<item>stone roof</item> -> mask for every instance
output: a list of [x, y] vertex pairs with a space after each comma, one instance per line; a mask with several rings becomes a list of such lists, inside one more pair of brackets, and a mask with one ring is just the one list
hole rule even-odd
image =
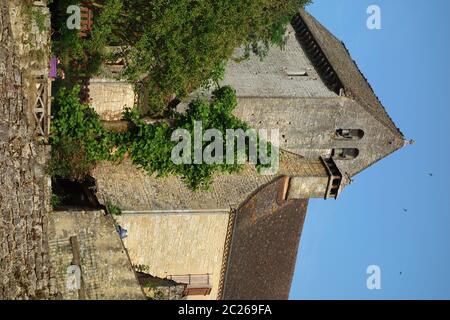
[[[76, 209], [52, 213], [49, 219], [49, 242], [51, 263], [56, 275], [56, 285], [61, 296], [64, 300], [81, 299], [96, 300], [100, 299], [117, 300], [135, 299], [140, 300], [145, 299], [144, 293], [139, 284], [127, 253], [116, 230], [114, 219], [110, 216], [105, 216], [104, 211], [80, 211]], [[67, 287], [67, 269], [70, 265], [80, 263], [82, 278], [82, 283], [79, 291]], [[76, 247], [72, 239], [76, 238]], [[77, 255], [80, 262], [75, 262], [76, 258]]]
[[[298, 36], [300, 32], [303, 32], [304, 38], [299, 37], [300, 42], [309, 54], [315, 63], [315, 67], [321, 63], [319, 54], [323, 54], [337, 76], [337, 81], [341, 84], [346, 96], [354, 99], [379, 121], [382, 123], [399, 137], [403, 139], [403, 135], [396, 126], [375, 94], [371, 86], [358, 67], [356, 63], [352, 58], [344, 43], [338, 39], [313, 17], [302, 8], [293, 20], [293, 25], [297, 32]], [[310, 34], [314, 38], [308, 40]], [[301, 30], [306, 26], [307, 30]], [[312, 40], [312, 43], [307, 42]]]
[[288, 299], [295, 267], [298, 248], [307, 209], [308, 200], [298, 200], [280, 201], [277, 196], [284, 183], [283, 178], [265, 187], [252, 197], [236, 212], [233, 230], [224, 267], [221, 290], [219, 297], [226, 300], [263, 300]]
[[[283, 47], [273, 46], [263, 60], [259, 56], [252, 54], [246, 59], [242, 61], [230, 59], [227, 65], [224, 80], [220, 83], [232, 86], [236, 91], [237, 97], [264, 97], [301, 98], [336, 97], [335, 93], [327, 88], [327, 86], [320, 81], [316, 81], [319, 75], [299, 44], [296, 38], [294, 29], [289, 25], [285, 37], [285, 43]], [[239, 47], [234, 54], [235, 58], [241, 56], [244, 49]], [[307, 76], [295, 76], [303, 74]]]
[[231, 174], [227, 173], [216, 173], [209, 190], [191, 191], [179, 176], [172, 175], [165, 177], [158, 177], [154, 175], [148, 175], [144, 170], [136, 168], [130, 161], [126, 160], [119, 164], [100, 163], [94, 171], [93, 176], [96, 180], [98, 188], [98, 197], [100, 202], [104, 204], [108, 201], [115, 203], [126, 212], [138, 211], [173, 211], [186, 210], [190, 211], [207, 210], [218, 210], [227, 211], [231, 208], [236, 208], [257, 190], [280, 176], [308, 176], [322, 166], [320, 159], [315, 160], [304, 159], [300, 156], [286, 152], [280, 152], [280, 165], [278, 173], [274, 175], [260, 175], [253, 164], [246, 164], [240, 172]]

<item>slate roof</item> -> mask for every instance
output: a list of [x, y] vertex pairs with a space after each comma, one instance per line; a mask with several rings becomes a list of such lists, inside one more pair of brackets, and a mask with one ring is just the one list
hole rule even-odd
[[[337, 82], [341, 84], [346, 96], [354, 99], [379, 121], [383, 124], [399, 137], [403, 139], [403, 135], [393, 122], [367, 80], [364, 76], [351, 56], [344, 43], [338, 39], [313, 17], [302, 8], [298, 15], [293, 19], [292, 23], [297, 33], [306, 25], [307, 31], [303, 31], [304, 34], [308, 33], [312, 36], [315, 43], [310, 46], [309, 54], [314, 55], [314, 51], [318, 52], [317, 49], [325, 56], [334, 72], [337, 74]], [[307, 36], [299, 40], [303, 47], [308, 45]], [[315, 68], [321, 61], [316, 61]], [[319, 48], [315, 48], [316, 43]]]
[[280, 201], [279, 192], [285, 182], [281, 178], [275, 182], [263, 188], [252, 197], [236, 212], [228, 256], [225, 257], [226, 261], [219, 297], [225, 300], [284, 300], [288, 299], [292, 281], [301, 234], [307, 210], [308, 200], [300, 200]]

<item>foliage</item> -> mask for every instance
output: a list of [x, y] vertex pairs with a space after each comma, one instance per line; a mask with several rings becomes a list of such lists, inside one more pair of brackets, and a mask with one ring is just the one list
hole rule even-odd
[[[147, 74], [147, 88], [150, 92], [148, 96], [159, 96], [154, 102], [162, 104], [165, 98], [174, 95], [181, 98], [195, 89], [206, 84], [220, 65], [231, 57], [238, 46], [247, 46], [247, 52], [252, 51], [262, 56], [266, 53], [271, 44], [282, 46], [285, 27], [297, 10], [308, 2], [304, 0], [229, 0], [225, 1], [207, 0], [198, 1], [186, 0], [175, 1], [169, 0], [154, 0], [150, 2], [143, 0], [123, 0], [123, 6], [127, 15], [117, 22], [122, 25], [123, 33], [127, 36], [120, 39], [131, 49], [123, 53], [128, 63], [125, 73], [130, 79], [136, 80]], [[155, 111], [164, 107], [155, 105]]]
[[[59, 11], [60, 20], [57, 24], [61, 37], [54, 50], [62, 60], [65, 69], [71, 74], [88, 76], [97, 73], [102, 60], [122, 58], [127, 62], [124, 74], [131, 82], [142, 81], [148, 98], [148, 112], [154, 115], [162, 115], [173, 97], [182, 98], [197, 88], [210, 84], [210, 80], [217, 82], [224, 69], [224, 61], [229, 61], [237, 47], [245, 46], [247, 56], [251, 51], [263, 57], [271, 45], [283, 46], [285, 27], [299, 8], [307, 4], [310, 0], [222, 0], [176, 0], [90, 0], [95, 16], [95, 24], [90, 37], [81, 41], [76, 32], [65, 27], [67, 16], [61, 11], [66, 9], [69, 4], [79, 3], [79, 0], [62, 0]], [[111, 58], [105, 51], [105, 45], [121, 45], [122, 49]]]
[[[247, 130], [248, 126], [236, 117], [232, 113], [237, 104], [235, 92], [231, 87], [224, 87], [214, 91], [210, 102], [203, 100], [195, 100], [189, 106], [186, 114], [175, 114], [174, 128], [187, 130], [190, 134], [192, 140], [191, 145], [191, 164], [174, 164], [171, 158], [171, 153], [177, 142], [170, 141], [174, 129], [164, 122], [154, 125], [147, 125], [134, 113], [128, 111], [126, 118], [134, 123], [135, 130], [132, 131], [129, 137], [130, 141], [128, 148], [133, 163], [144, 169], [150, 174], [156, 173], [160, 176], [165, 176], [169, 174], [175, 174], [181, 176], [189, 187], [194, 190], [208, 187], [212, 180], [214, 172], [235, 172], [242, 168], [238, 164], [194, 164], [194, 121], [202, 121], [202, 136], [207, 129], [216, 129], [225, 134], [227, 129], [240, 129]], [[202, 151], [210, 143], [203, 141]], [[226, 150], [225, 141], [223, 141], [223, 149]]]
[[88, 160], [98, 160], [107, 159], [111, 156], [110, 152], [113, 145], [113, 137], [103, 130], [101, 123], [97, 114], [91, 107], [85, 104], [81, 104], [78, 99], [79, 87], [75, 87], [72, 89], [61, 88], [55, 98], [54, 106], [55, 118], [52, 122], [52, 143], [58, 143], [61, 138], [68, 138], [72, 140], [82, 142], [82, 147], [85, 148], [86, 156]]
[[86, 156], [85, 149], [83, 146], [82, 142], [67, 138], [62, 138], [57, 141], [59, 142], [52, 141], [52, 150], [51, 159], [48, 165], [48, 174], [53, 177], [65, 178], [75, 180], [82, 180], [95, 166], [95, 161], [89, 160]]
[[84, 77], [88, 78], [98, 73], [102, 62], [108, 58], [108, 53], [106, 50], [106, 46], [114, 42], [114, 28], [115, 22], [122, 9], [122, 0], [105, 0], [101, 10], [97, 10], [94, 14], [96, 16], [93, 29], [89, 37], [85, 39], [81, 38], [78, 30], [72, 30], [67, 28], [67, 20], [70, 16], [66, 12], [67, 8], [72, 5], [80, 5], [81, 0], [62, 0], [57, 3], [53, 13], [55, 17], [54, 27], [57, 31], [59, 36], [53, 42], [53, 52], [60, 58], [62, 66], [66, 73], [69, 82], [73, 84], [79, 83], [78, 79]]
[[149, 300], [168, 300], [169, 298], [166, 292], [162, 289], [155, 288], [154, 286], [147, 284], [143, 285], [146, 286], [151, 293], [151, 297], [149, 297]]
[[[69, 90], [63, 87], [57, 94], [54, 105], [56, 113], [52, 126], [52, 132], [51, 143], [53, 147], [53, 154], [49, 172], [54, 176], [75, 179], [82, 179], [88, 172], [94, 168], [96, 162], [100, 160], [116, 161], [123, 159], [124, 154], [128, 153], [133, 163], [144, 169], [150, 174], [156, 174], [163, 177], [171, 174], [180, 175], [191, 189], [207, 188], [212, 180], [214, 172], [237, 172], [242, 166], [237, 164], [193, 164], [194, 150], [194, 145], [192, 141], [191, 164], [176, 164], [172, 161], [171, 153], [176, 144], [171, 138], [174, 129], [186, 129], [194, 140], [194, 121], [202, 121], [202, 136], [207, 129], [216, 129], [224, 134], [227, 129], [248, 129], [248, 125], [236, 117], [232, 113], [237, 104], [235, 92], [231, 87], [225, 87], [218, 89], [213, 92], [211, 101], [199, 100], [193, 101], [185, 114], [174, 113], [174, 125], [170, 126], [164, 122], [153, 124], [145, 124], [136, 112], [129, 110], [125, 113], [125, 119], [132, 123], [132, 129], [124, 133], [109, 133], [103, 129], [97, 114], [87, 105], [81, 104], [78, 99], [79, 87]], [[226, 142], [224, 138], [222, 149], [226, 150]], [[210, 142], [203, 142], [202, 151], [206, 146]], [[234, 150], [236, 159], [237, 150]]]
[[38, 30], [41, 34], [45, 29], [45, 21], [47, 17], [45, 13], [40, 10], [39, 8], [35, 8], [32, 3], [24, 3], [23, 6], [23, 12], [26, 24], [27, 31], [31, 33], [31, 26], [33, 22], [35, 23], [38, 28]]
[[148, 273], [149, 269], [150, 268], [146, 265], [140, 264], [136, 264], [138, 265], [133, 265], [134, 268], [136, 272], [144, 273]]
[[110, 201], [108, 200], [106, 203], [106, 208], [108, 213], [112, 215], [122, 215], [122, 211], [118, 206], [114, 204]]
[[220, 87], [219, 82], [219, 81], [223, 80], [225, 75], [226, 61], [221, 61], [223, 62], [218, 63], [213, 70], [212, 70], [210, 79], [210, 83], [206, 84], [205, 87], [209, 89], [211, 86], [211, 84], [213, 84], [218, 88]]
[[52, 194], [51, 199], [51, 205], [53, 209], [54, 209], [61, 205], [62, 201], [60, 197], [58, 195], [54, 194]]
[[55, 98], [53, 106], [54, 116], [52, 123], [52, 135], [50, 141], [52, 148], [52, 157], [49, 167], [49, 173], [53, 176], [61, 177], [78, 180], [83, 179], [85, 175], [95, 167], [96, 160], [115, 160], [119, 156], [116, 154], [112, 154], [111, 151], [115, 143], [115, 138], [114, 134], [108, 133], [103, 130], [98, 116], [93, 109], [86, 105], [79, 102], [78, 96], [80, 88], [77, 86], [72, 89], [61, 88]]

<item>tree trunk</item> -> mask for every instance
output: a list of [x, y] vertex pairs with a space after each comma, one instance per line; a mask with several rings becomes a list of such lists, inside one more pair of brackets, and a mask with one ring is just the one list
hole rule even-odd
[[[116, 121], [101, 121], [101, 124], [104, 129], [109, 132], [122, 133], [124, 133], [132, 129], [133, 129], [134, 125], [132, 122], [124, 120], [120, 120]], [[146, 118], [142, 118], [142, 120], [145, 124], [150, 125], [155, 125], [161, 123], [166, 123], [171, 127], [175, 126], [174, 125], [174, 120], [172, 119], [155, 119], [144, 117]]]
[[106, 131], [111, 132], [120, 133], [124, 133], [132, 128], [133, 125], [132, 122], [127, 121], [123, 120], [119, 121], [103, 121], [101, 122], [102, 126]]

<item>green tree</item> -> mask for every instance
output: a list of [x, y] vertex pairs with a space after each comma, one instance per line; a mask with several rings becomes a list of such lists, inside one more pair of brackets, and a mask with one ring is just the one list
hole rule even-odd
[[[173, 127], [164, 122], [152, 125], [145, 124], [135, 113], [127, 113], [126, 119], [133, 122], [133, 130], [127, 133], [127, 139], [129, 143], [127, 149], [134, 164], [144, 169], [150, 174], [156, 174], [163, 176], [174, 174], [180, 176], [189, 187], [194, 190], [201, 189], [207, 189], [212, 181], [215, 172], [225, 172], [230, 173], [239, 171], [243, 165], [233, 164], [194, 164], [194, 121], [202, 121], [202, 135], [209, 129], [217, 129], [223, 134], [229, 129], [241, 129], [245, 130], [249, 128], [247, 124], [236, 117], [232, 113], [237, 104], [235, 90], [228, 86], [214, 90], [210, 101], [199, 99], [190, 103], [186, 113], [182, 114], [175, 113]], [[170, 155], [177, 142], [170, 141], [174, 129], [186, 129], [190, 134], [191, 140], [190, 164], [174, 164]], [[203, 141], [202, 150], [210, 143]], [[226, 142], [224, 138], [222, 148], [226, 151]], [[237, 150], [235, 150], [235, 159], [237, 159]]]
[[[62, 66], [66, 73], [69, 82], [74, 84], [78, 83], [78, 79], [84, 77], [88, 78], [98, 73], [102, 62], [108, 58], [109, 54], [105, 48], [109, 45], [114, 44], [117, 40], [114, 35], [118, 32], [115, 28], [117, 17], [122, 13], [122, 0], [104, 0], [100, 6], [96, 5], [96, 1], [66, 0], [61, 0], [52, 5], [53, 11], [53, 28], [57, 31], [52, 43], [54, 52], [61, 60]], [[87, 38], [81, 38], [78, 29], [68, 29], [66, 22], [69, 16], [66, 11], [70, 5], [85, 6], [90, 6], [94, 13], [94, 27]]]
[[173, 95], [181, 98], [204, 84], [217, 73], [224, 61], [232, 57], [234, 51], [237, 47], [245, 46], [248, 52], [253, 51], [263, 57], [271, 44], [282, 46], [285, 27], [298, 9], [310, 0], [202, 0], [198, 1], [188, 0], [155, 0], [151, 1], [137, 0], [123, 0], [123, 9], [128, 14], [117, 21], [122, 25], [123, 41], [131, 48], [123, 53], [128, 63], [125, 73], [131, 79], [141, 79], [145, 75], [145, 82], [156, 111], [160, 110]]
[[86, 105], [79, 102], [78, 96], [80, 88], [77, 86], [71, 89], [62, 88], [58, 91], [53, 104], [53, 110], [54, 118], [52, 122], [52, 133], [50, 141], [52, 148], [52, 157], [49, 166], [49, 173], [53, 176], [57, 176], [76, 180], [83, 179], [95, 166], [97, 160], [114, 160], [115, 156], [110, 153], [116, 142], [116, 135], [105, 131], [102, 127], [98, 116], [93, 109]]
[[[271, 45], [283, 46], [285, 27], [299, 8], [307, 4], [310, 0], [133, 0], [97, 0], [95, 1], [83, 1], [83, 5], [88, 6], [95, 12], [95, 25], [90, 37], [82, 42], [72, 30], [67, 30], [64, 19], [59, 23], [63, 40], [58, 47], [67, 67], [81, 66], [89, 72], [78, 70], [77, 73], [91, 74], [98, 70], [99, 62], [105, 58], [104, 46], [112, 44], [120, 45], [123, 49], [116, 53], [115, 58], [124, 58], [126, 62], [125, 74], [131, 81], [142, 81], [152, 115], [161, 115], [170, 101], [175, 97], [182, 98], [194, 90], [208, 83], [211, 79], [216, 80], [223, 72], [224, 61], [229, 60], [237, 47], [244, 46], [248, 55], [251, 51], [263, 57]], [[64, 5], [60, 10], [65, 10], [68, 3], [81, 3], [76, 0], [63, 0]]]

